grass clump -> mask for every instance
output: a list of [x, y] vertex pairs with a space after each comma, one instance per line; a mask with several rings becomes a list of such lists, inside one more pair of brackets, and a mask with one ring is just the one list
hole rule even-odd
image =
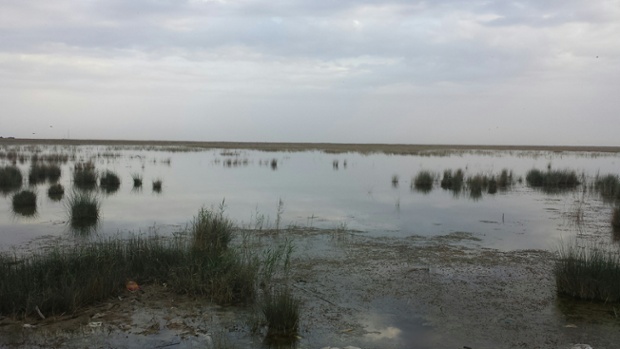
[[12, 200], [12, 204], [14, 212], [21, 214], [25, 216], [30, 216], [36, 214], [36, 193], [32, 191], [28, 190], [23, 190], [13, 196]]
[[162, 181], [161, 179], [157, 179], [152, 182], [152, 190], [157, 193], [160, 193], [162, 189]]
[[69, 209], [70, 223], [71, 228], [77, 231], [82, 231], [90, 229], [98, 223], [100, 216], [99, 212], [100, 208], [100, 202], [96, 195], [88, 192], [76, 191], [68, 199], [67, 204]]
[[3, 167], [0, 167], [0, 192], [7, 193], [12, 191], [21, 188], [23, 179], [21, 172], [18, 167], [14, 166], [7, 166]]
[[399, 184], [399, 176], [395, 174], [392, 177], [391, 183], [393, 188], [397, 188]]
[[579, 246], [575, 243], [562, 245], [559, 249], [559, 257], [556, 263], [554, 272], [556, 279], [557, 292], [563, 294], [580, 299], [613, 302], [620, 301], [620, 255], [618, 250], [600, 245], [591, 244], [584, 246]]
[[537, 169], [533, 169], [527, 172], [526, 179], [527, 183], [532, 187], [537, 188], [541, 188], [545, 190], [571, 189], [580, 184], [578, 177], [574, 171], [566, 170], [553, 170], [549, 169], [545, 172]]
[[133, 187], [136, 188], [141, 188], [142, 186], [143, 180], [142, 175], [138, 173], [134, 173], [133, 175], [132, 173]]
[[87, 162], [85, 163], [79, 163], [75, 164], [74, 169], [74, 185], [79, 189], [88, 190], [93, 190], [96, 186], [98, 177], [95, 168], [94, 164], [91, 162]]
[[51, 182], [57, 182], [61, 175], [61, 169], [58, 165], [54, 164], [48, 164], [33, 162], [30, 168], [28, 178], [29, 184], [34, 185], [44, 182], [47, 180]]
[[462, 169], [458, 169], [453, 174], [452, 170], [444, 170], [443, 177], [440, 184], [443, 189], [450, 190], [457, 192], [461, 190], [464, 180], [464, 174]]
[[620, 207], [614, 207], [613, 211], [612, 212], [611, 224], [613, 232], [616, 234], [620, 233]]
[[225, 226], [226, 236], [231, 232], [231, 223], [220, 214], [215, 214], [202, 209], [195, 219], [189, 234], [166, 238], [154, 236], [134, 236], [128, 239], [111, 239], [71, 246], [58, 246], [49, 250], [23, 256], [0, 253], [0, 315], [35, 316], [37, 307], [45, 316], [73, 312], [80, 308], [122, 294], [128, 280], [134, 281], [141, 285], [166, 282], [172, 292], [204, 297], [208, 300], [223, 304], [254, 301], [261, 262], [249, 252], [228, 246], [228, 242], [224, 243], [221, 234], [205, 233], [205, 227], [215, 228], [220, 233]]
[[120, 186], [120, 179], [117, 174], [113, 172], [108, 170], [103, 173], [100, 178], [99, 182], [102, 189], [108, 194], [116, 192]]
[[429, 192], [431, 191], [433, 186], [434, 178], [433, 174], [429, 171], [420, 171], [416, 176], [413, 181], [413, 186], [416, 190], [424, 192]]
[[48, 197], [53, 200], [57, 201], [61, 200], [64, 195], [64, 187], [59, 183], [50, 186], [48, 190]]
[[480, 174], [474, 176], [467, 179], [467, 183], [470, 193], [470, 198], [477, 199], [481, 197], [483, 192], [488, 186], [489, 180], [487, 176]]
[[609, 201], [620, 200], [620, 178], [616, 175], [609, 174], [602, 177], [597, 177], [594, 184], [595, 189], [601, 196], [605, 200]]
[[294, 338], [298, 331], [301, 303], [299, 299], [293, 296], [288, 288], [276, 289], [266, 292], [261, 306], [261, 310], [267, 322], [267, 338]]

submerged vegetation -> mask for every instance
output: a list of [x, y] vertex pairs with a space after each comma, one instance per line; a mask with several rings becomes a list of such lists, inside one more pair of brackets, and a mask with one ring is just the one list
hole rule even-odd
[[561, 245], [559, 249], [559, 257], [556, 263], [555, 272], [557, 292], [577, 298], [587, 300], [597, 300], [607, 302], [615, 302], [620, 301], [620, 254], [616, 247], [610, 247], [601, 245], [591, 244], [584, 246], [579, 246], [575, 243]]

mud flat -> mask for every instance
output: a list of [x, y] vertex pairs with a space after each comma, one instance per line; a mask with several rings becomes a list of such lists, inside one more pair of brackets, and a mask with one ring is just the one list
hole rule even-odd
[[[372, 348], [569, 348], [578, 343], [586, 343], [595, 348], [615, 348], [620, 339], [619, 322], [614, 304], [576, 302], [556, 297], [553, 274], [554, 254], [548, 251], [530, 250], [503, 252], [482, 247], [472, 234], [457, 233], [431, 238], [412, 235], [405, 238], [372, 238], [360, 232], [352, 232], [298, 229], [273, 233], [257, 233], [256, 238], [261, 244], [272, 244], [281, 239], [292, 238], [295, 246], [292, 269], [286, 281], [303, 301], [300, 338], [291, 348], [355, 347]], [[203, 300], [176, 295], [163, 285], [150, 285], [135, 293], [125, 292], [107, 301], [74, 314], [38, 319], [19, 320], [0, 317], [0, 347], [56, 347], [79, 348], [83, 347], [162, 348], [218, 347], [229, 348], [267, 348], [276, 346], [263, 343], [262, 329], [253, 319], [252, 307], [215, 306]]]

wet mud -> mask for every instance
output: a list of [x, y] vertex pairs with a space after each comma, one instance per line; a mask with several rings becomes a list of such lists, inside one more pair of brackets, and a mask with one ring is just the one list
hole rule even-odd
[[291, 237], [295, 246], [291, 270], [286, 281], [303, 303], [299, 339], [291, 345], [276, 345], [263, 342], [264, 329], [255, 321], [256, 311], [247, 306], [215, 306], [202, 299], [180, 296], [162, 285], [145, 285], [141, 291], [132, 293], [127, 291], [117, 297], [77, 313], [43, 319], [24, 319], [0, 318], [0, 347], [13, 348], [210, 348], [268, 348], [272, 347], [313, 348], [354, 346], [364, 348], [569, 348], [578, 343], [588, 344], [597, 349], [616, 348], [620, 340], [620, 307], [610, 304], [573, 301], [556, 296], [553, 272], [554, 254], [543, 250], [500, 251], [483, 247], [472, 234], [462, 232], [431, 238], [416, 236], [401, 238], [372, 237], [360, 232], [300, 230], [255, 236], [265, 246]]

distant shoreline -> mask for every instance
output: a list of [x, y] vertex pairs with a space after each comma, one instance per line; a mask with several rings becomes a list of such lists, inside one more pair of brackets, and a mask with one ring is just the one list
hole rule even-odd
[[488, 151], [516, 151], [587, 152], [620, 153], [620, 146], [580, 146], [558, 145], [554, 146], [528, 145], [469, 145], [447, 144], [363, 144], [331, 143], [298, 143], [276, 142], [239, 142], [171, 141], [149, 140], [99, 140], [77, 139], [36, 139], [14, 138], [0, 138], [0, 145], [73, 145], [138, 146], [167, 146], [194, 147], [208, 149], [240, 149], [270, 151], [322, 151], [332, 153], [344, 153], [348, 152], [365, 153], [382, 153], [398, 155], [417, 154], [422, 152], [483, 150]]

